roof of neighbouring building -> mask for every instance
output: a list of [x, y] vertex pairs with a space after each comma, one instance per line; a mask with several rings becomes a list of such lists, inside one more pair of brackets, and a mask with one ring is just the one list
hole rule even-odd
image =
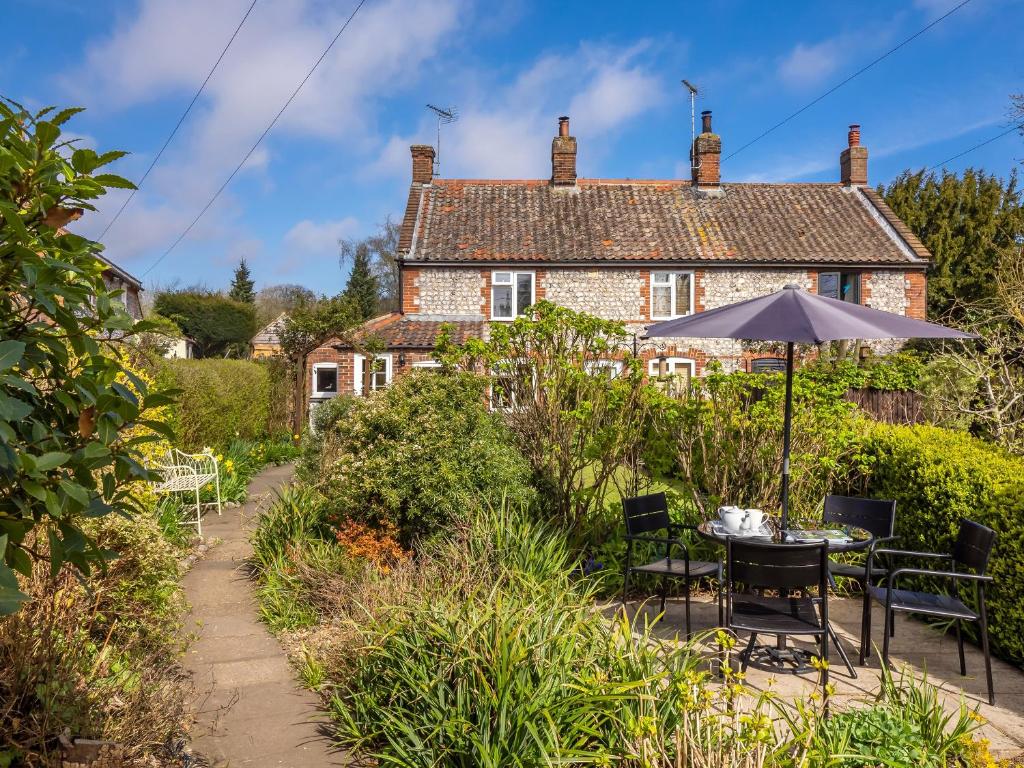
[[142, 290], [142, 281], [117, 265], [108, 258], [96, 252], [95, 257], [106, 266], [107, 270], [118, 276], [121, 279], [133, 285], [138, 290]]
[[[483, 320], [462, 320], [430, 319], [407, 315], [404, 316], [396, 312], [371, 320], [364, 324], [358, 332], [365, 337], [372, 337], [378, 340], [387, 348], [433, 349], [443, 327], [447, 326], [455, 343], [460, 344], [473, 337], [480, 338], [485, 330]], [[348, 349], [352, 347], [351, 343], [344, 341], [337, 341], [332, 345], [338, 348]]]
[[715, 195], [696, 191], [689, 181], [580, 180], [569, 189], [553, 187], [547, 180], [511, 181], [434, 179], [431, 184], [412, 184], [399, 247], [408, 262], [549, 262], [574, 264], [649, 261], [680, 262], [735, 262], [743, 264], [926, 265], [931, 255], [872, 188], [827, 183], [723, 183]]
[[280, 315], [257, 332], [251, 340], [251, 344], [280, 345], [280, 334], [284, 328], [285, 322], [287, 318], [287, 313], [281, 313]]

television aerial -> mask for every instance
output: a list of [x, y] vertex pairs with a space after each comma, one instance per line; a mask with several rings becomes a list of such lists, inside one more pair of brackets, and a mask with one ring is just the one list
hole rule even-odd
[[440, 162], [441, 128], [442, 124], [449, 124], [458, 120], [458, 111], [455, 106], [439, 107], [428, 103], [426, 107], [436, 115], [437, 121], [437, 139], [436, 152], [434, 164], [434, 174], [438, 173]]

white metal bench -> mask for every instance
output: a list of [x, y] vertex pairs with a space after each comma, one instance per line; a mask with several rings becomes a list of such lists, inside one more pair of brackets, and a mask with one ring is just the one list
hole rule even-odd
[[[215, 506], [219, 516], [222, 512], [218, 462], [211, 452], [196, 454], [189, 454], [173, 448], [166, 455], [164, 461], [156, 463], [162, 479], [153, 485], [155, 493], [169, 495], [180, 493], [184, 496], [195, 496], [195, 521], [183, 520], [182, 522], [196, 525], [198, 535], [202, 536], [201, 519], [203, 507]], [[216, 501], [204, 503], [200, 502], [200, 491], [212, 482], [216, 492]], [[187, 503], [185, 508], [191, 508], [193, 504]]]

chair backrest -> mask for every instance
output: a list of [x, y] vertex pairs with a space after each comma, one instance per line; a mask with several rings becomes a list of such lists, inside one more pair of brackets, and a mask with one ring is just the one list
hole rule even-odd
[[730, 536], [727, 540], [727, 568], [728, 590], [731, 596], [734, 592], [734, 584], [741, 584], [747, 587], [785, 590], [815, 587], [819, 590], [819, 596], [825, 598], [827, 594], [828, 566], [827, 544], [823, 541], [803, 544], [776, 544], [737, 540]]
[[853, 526], [865, 529], [876, 537], [891, 537], [894, 532], [896, 505], [895, 500], [884, 500], [832, 495], [827, 495], [824, 500], [823, 519], [825, 523], [836, 523]]
[[623, 508], [626, 530], [628, 535], [639, 535], [668, 528], [670, 522], [666, 494], [663, 492], [623, 499]]
[[996, 539], [996, 532], [992, 529], [970, 520], [962, 519], [952, 554], [956, 564], [965, 566], [979, 574], [984, 574]]

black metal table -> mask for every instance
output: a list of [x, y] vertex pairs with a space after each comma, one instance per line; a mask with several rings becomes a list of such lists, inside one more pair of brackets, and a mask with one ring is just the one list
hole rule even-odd
[[[778, 636], [775, 646], [755, 645], [750, 654], [747, 664], [772, 671], [785, 671], [788, 665], [795, 674], [812, 671], [810, 660], [813, 654], [805, 650], [788, 647], [784, 636]], [[802, 539], [798, 542], [789, 532], [775, 531], [769, 536], [760, 536], [745, 534], [729, 534], [717, 529], [716, 521], [710, 520], [701, 523], [696, 529], [703, 538], [723, 546], [731, 536], [739, 539], [777, 544], [807, 543], [810, 539]], [[870, 547], [874, 541], [875, 536], [865, 529], [853, 526], [831, 525], [827, 530], [841, 530], [848, 536], [847, 540], [827, 540], [829, 552], [845, 552], [862, 550]], [[839, 654], [852, 677], [856, 678], [857, 674], [831, 625], [828, 631]]]

